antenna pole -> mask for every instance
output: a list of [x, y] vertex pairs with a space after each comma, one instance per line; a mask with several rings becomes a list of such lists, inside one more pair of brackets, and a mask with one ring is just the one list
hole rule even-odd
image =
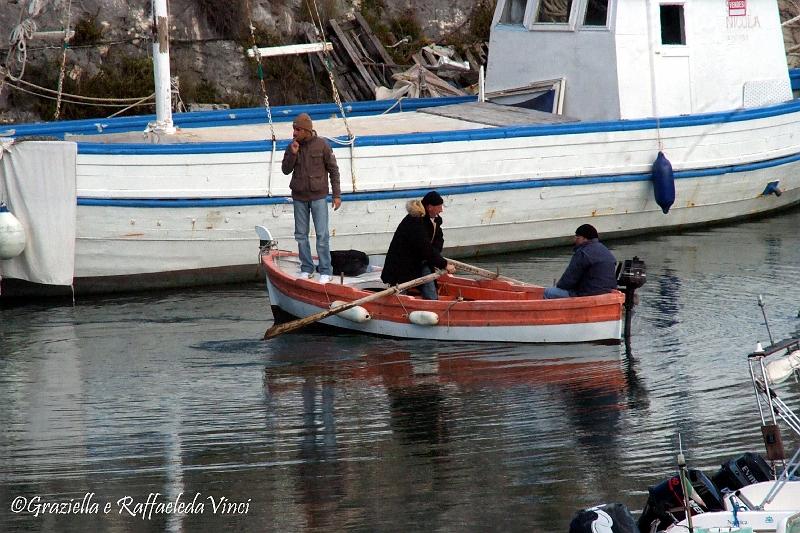
[[763, 301], [762, 295], [758, 295], [758, 304], [761, 309], [764, 318], [765, 324], [768, 334], [770, 340], [770, 344], [774, 344], [773, 338], [769, 326], [767, 316], [766, 316], [764, 300]]
[[679, 452], [677, 458], [677, 463], [679, 467], [679, 472], [681, 487], [683, 494], [683, 501], [688, 528], [689, 533], [693, 533], [694, 531], [691, 512], [691, 508], [689, 503], [690, 491], [693, 490], [687, 476], [686, 463], [682, 448], [681, 436], [679, 432], [678, 436]]

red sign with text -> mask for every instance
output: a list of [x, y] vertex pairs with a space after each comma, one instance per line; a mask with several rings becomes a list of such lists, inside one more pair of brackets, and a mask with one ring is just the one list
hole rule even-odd
[[729, 16], [746, 16], [746, 0], [728, 0], [728, 4]]

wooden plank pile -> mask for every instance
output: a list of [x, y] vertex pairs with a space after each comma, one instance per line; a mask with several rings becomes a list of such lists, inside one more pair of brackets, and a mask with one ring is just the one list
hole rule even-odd
[[[327, 54], [317, 53], [312, 56], [316, 68], [325, 70], [325, 61], [333, 74], [338, 91], [344, 101], [374, 100], [378, 91], [382, 95], [387, 95], [387, 89], [402, 87], [415, 83], [422, 86], [403, 92], [409, 96], [434, 96], [463, 94], [455, 85], [461, 86], [470, 84], [477, 80], [478, 67], [486, 64], [487, 52], [486, 44], [477, 45], [466, 51], [463, 59], [456, 54], [448, 58], [450, 63], [455, 62], [470, 66], [468, 71], [448, 64], [442, 64], [436, 54], [436, 47], [426, 47], [413, 56], [415, 64], [411, 69], [406, 66], [396, 64], [371, 29], [369, 25], [360, 13], [356, 12], [354, 19], [345, 21], [330, 20], [324, 34], [325, 40], [333, 44], [333, 50]], [[309, 31], [305, 34], [308, 42], [319, 42], [322, 38]], [[441, 78], [447, 78], [450, 83]]]
[[[374, 100], [378, 86], [390, 87], [394, 84], [393, 75], [403, 70], [402, 66], [396, 65], [360, 13], [356, 12], [353, 20], [342, 22], [330, 20], [324, 37], [333, 44], [333, 51], [327, 56], [332, 63], [331, 67], [338, 89], [345, 101]], [[326, 58], [319, 52], [315, 57], [319, 68], [325, 68], [322, 63]], [[320, 39], [309, 31], [306, 35], [309, 42], [316, 42]]]

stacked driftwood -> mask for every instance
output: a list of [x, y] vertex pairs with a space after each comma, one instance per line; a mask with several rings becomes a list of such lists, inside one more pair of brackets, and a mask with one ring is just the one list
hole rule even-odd
[[[352, 20], [342, 21], [330, 20], [325, 31], [324, 39], [333, 44], [333, 50], [327, 54], [317, 53], [313, 59], [317, 68], [329, 68], [333, 74], [337, 88], [344, 101], [355, 101], [404, 96], [415, 97], [463, 95], [464, 91], [460, 88], [476, 82], [479, 66], [486, 64], [487, 49], [485, 45], [476, 46], [466, 51], [463, 58], [446, 48], [433, 45], [425, 47], [413, 56], [415, 65], [399, 65], [395, 63], [362, 16], [357, 12]], [[317, 42], [323, 37], [309, 32], [306, 36], [309, 42]]]

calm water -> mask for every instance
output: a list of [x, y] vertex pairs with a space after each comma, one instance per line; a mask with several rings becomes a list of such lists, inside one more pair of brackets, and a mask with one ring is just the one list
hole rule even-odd
[[[765, 220], [688, 233], [609, 243], [619, 259], [640, 255], [650, 268], [634, 321], [633, 354], [627, 357], [619, 346], [547, 346], [451, 344], [310, 333], [287, 335], [268, 342], [259, 340], [272, 319], [261, 285], [86, 301], [74, 307], [25, 307], [0, 313], [0, 531], [520, 531], [561, 532], [579, 507], [616, 500], [637, 511], [644, 504], [647, 487], [672, 474], [679, 432], [691, 466], [713, 473], [721, 462], [749, 450], [762, 452], [758, 419], [744, 355], [768, 336], [755, 298], [762, 293], [775, 339], [799, 332], [800, 210]], [[559, 275], [571, 252], [566, 249], [492, 257], [475, 262], [517, 278], [546, 284]], [[800, 384], [782, 386], [781, 397], [796, 409], [800, 406]], [[46, 505], [73, 500], [68, 514], [40, 513]], [[182, 515], [164, 507], [177, 501], [184, 506]], [[798, 441], [786, 431], [787, 448], [795, 449]]]

